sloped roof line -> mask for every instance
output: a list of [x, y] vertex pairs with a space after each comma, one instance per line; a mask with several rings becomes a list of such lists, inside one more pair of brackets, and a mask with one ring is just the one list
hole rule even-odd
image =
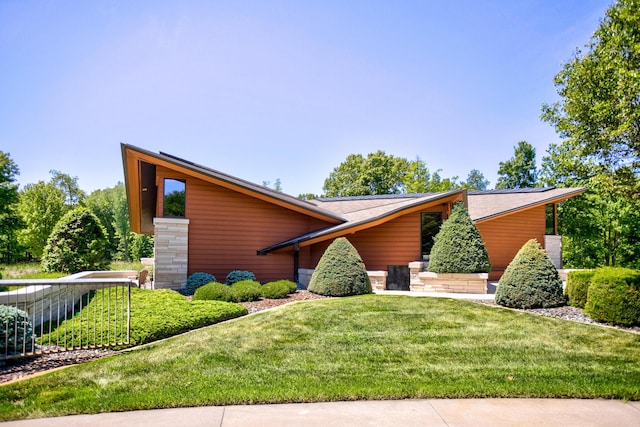
[[373, 223], [394, 215], [403, 211], [412, 209], [423, 204], [432, 203], [464, 192], [466, 190], [452, 190], [447, 192], [435, 193], [428, 193], [424, 198], [418, 198], [415, 202], [392, 209], [381, 214], [353, 221], [348, 221], [344, 223], [331, 226], [318, 230], [312, 231], [276, 244], [256, 251], [258, 255], [264, 255], [275, 250], [313, 239], [339, 232], [344, 232], [350, 229], [355, 228], [368, 223]]
[[162, 152], [156, 153], [128, 144], [122, 144], [123, 148], [127, 148], [153, 158], [171, 163], [177, 166], [190, 170], [243, 189], [248, 190], [293, 206], [325, 216], [341, 222], [347, 221], [345, 218], [331, 211], [324, 209], [306, 201], [290, 195], [242, 179], [196, 163], [189, 161], [173, 155]]

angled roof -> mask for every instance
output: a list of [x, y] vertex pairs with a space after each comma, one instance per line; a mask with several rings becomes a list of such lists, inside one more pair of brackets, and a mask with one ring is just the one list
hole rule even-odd
[[204, 166], [164, 153], [156, 153], [126, 144], [121, 144], [123, 162], [125, 177], [125, 185], [129, 202], [131, 223], [133, 231], [139, 231], [141, 202], [140, 163], [141, 161], [166, 167], [183, 173], [262, 200], [280, 206], [332, 223], [342, 223], [347, 221], [339, 215], [308, 202], [286, 194], [238, 178]]
[[544, 188], [533, 188], [483, 191], [468, 191], [468, 208], [471, 219], [475, 222], [481, 222], [493, 219], [538, 206], [550, 203], [557, 203], [585, 192], [587, 188], [563, 188], [548, 187]]
[[339, 214], [346, 219], [345, 223], [332, 226], [301, 235], [260, 250], [257, 254], [263, 254], [296, 244], [308, 245], [376, 226], [412, 212], [422, 210], [425, 206], [443, 203], [464, 198], [464, 190], [454, 190], [445, 192], [435, 193], [393, 195], [363, 196], [315, 199], [310, 202], [324, 209]]

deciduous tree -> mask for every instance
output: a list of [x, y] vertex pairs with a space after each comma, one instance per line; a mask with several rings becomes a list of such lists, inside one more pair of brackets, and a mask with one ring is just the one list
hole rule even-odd
[[514, 156], [508, 160], [500, 163], [498, 172], [499, 176], [496, 185], [496, 189], [527, 188], [534, 187], [537, 179], [536, 158], [536, 152], [534, 147], [526, 141], [520, 141], [514, 148]]
[[17, 237], [17, 233], [24, 225], [16, 209], [19, 198], [18, 187], [15, 183], [16, 178], [19, 173], [19, 168], [11, 158], [9, 153], [0, 152], [0, 262], [10, 263], [15, 261], [21, 253], [21, 249]]

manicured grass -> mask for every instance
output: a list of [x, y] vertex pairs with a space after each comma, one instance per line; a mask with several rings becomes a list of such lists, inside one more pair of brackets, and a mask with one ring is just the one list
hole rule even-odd
[[2, 279], [47, 279], [63, 277], [68, 274], [62, 273], [45, 273], [41, 271], [39, 263], [21, 263], [17, 264], [0, 264], [0, 270], [2, 274]]
[[394, 296], [367, 295], [356, 297], [320, 300], [293, 304], [198, 330], [135, 350], [13, 384], [0, 387], [0, 419], [8, 419], [166, 407], [277, 402], [456, 397], [555, 397], [640, 399], [640, 335], [615, 329], [582, 324], [456, 300]]
[[[173, 336], [187, 331], [245, 315], [248, 309], [239, 304], [216, 301], [188, 301], [180, 294], [171, 290], [148, 290], [131, 288], [131, 312], [129, 344], [122, 345], [118, 348], [124, 348], [142, 344]], [[89, 297], [84, 297], [82, 311], [76, 314], [75, 318], [64, 321], [50, 333], [38, 337], [38, 344], [63, 343], [70, 347], [92, 346], [110, 342], [125, 343], [126, 337], [125, 320], [122, 309], [115, 310], [115, 303], [124, 305], [123, 290], [115, 287], [88, 293]], [[48, 331], [49, 326], [45, 324], [41, 330]], [[39, 335], [39, 328], [35, 327], [35, 333]]]

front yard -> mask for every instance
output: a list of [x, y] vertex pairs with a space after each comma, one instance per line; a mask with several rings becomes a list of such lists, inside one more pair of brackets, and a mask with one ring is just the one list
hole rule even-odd
[[0, 419], [6, 419], [168, 407], [249, 403], [447, 397], [556, 397], [640, 399], [640, 335], [604, 327], [577, 323], [463, 301], [445, 299], [366, 295], [354, 297], [303, 302], [204, 328], [158, 343], [28, 380], [0, 387]]

